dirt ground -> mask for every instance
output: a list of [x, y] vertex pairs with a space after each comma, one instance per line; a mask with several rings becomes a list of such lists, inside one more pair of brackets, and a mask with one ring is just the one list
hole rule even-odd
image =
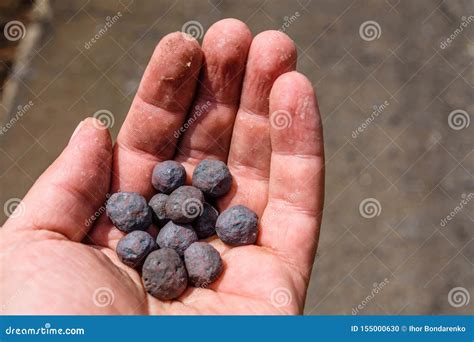
[[[298, 48], [298, 69], [310, 78], [317, 92], [324, 125], [327, 164], [326, 201], [319, 248], [309, 289], [305, 314], [473, 314], [474, 290], [473, 198], [474, 186], [473, 123], [469, 125], [473, 113], [474, 8], [472, 1], [346, 0], [250, 1], [130, 1], [104, 1], [58, 0], [51, 3], [53, 18], [44, 27], [44, 35], [32, 52], [30, 63], [13, 74], [19, 85], [13, 109], [2, 128], [14, 117], [18, 118], [0, 137], [0, 203], [22, 197], [37, 178], [62, 150], [79, 121], [103, 109], [113, 113], [114, 123], [111, 131], [115, 138], [128, 109], [150, 55], [158, 40], [168, 32], [180, 30], [188, 21], [197, 21], [205, 29], [220, 18], [235, 17], [246, 22], [254, 34], [269, 29], [282, 29], [293, 38]], [[122, 15], [88, 50], [84, 47], [119, 10]], [[5, 221], [4, 211], [0, 211], [0, 223]]]

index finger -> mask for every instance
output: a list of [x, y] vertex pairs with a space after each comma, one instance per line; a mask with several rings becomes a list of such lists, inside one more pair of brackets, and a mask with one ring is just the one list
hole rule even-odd
[[194, 94], [202, 61], [202, 51], [197, 41], [190, 36], [180, 32], [175, 32], [166, 36], [160, 41], [153, 54], [146, 70], [135, 98], [117, 139], [114, 152], [112, 191], [131, 191], [138, 192], [149, 198], [154, 192], [150, 180], [153, 167], [159, 161], [173, 158], [175, 151], [177, 140], [174, 134], [184, 122]]
[[[180, 32], [175, 32], [164, 37], [156, 47], [141, 82], [139, 88], [126, 119], [122, 127], [114, 147], [111, 192], [124, 191], [137, 192], [149, 199], [155, 192], [151, 183], [151, 177], [152, 171], [157, 162], [173, 158], [177, 142], [174, 134], [181, 126], [185, 119], [193, 97], [202, 61], [202, 51], [197, 41], [193, 38]], [[97, 224], [90, 232], [88, 240], [97, 245], [112, 247], [114, 243], [124, 235], [121, 231], [114, 227], [103, 214]]]

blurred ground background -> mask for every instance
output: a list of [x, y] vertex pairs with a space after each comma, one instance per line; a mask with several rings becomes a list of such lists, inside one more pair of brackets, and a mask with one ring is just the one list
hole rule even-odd
[[[5, 221], [9, 206], [23, 196], [36, 179], [62, 150], [78, 122], [102, 109], [113, 113], [112, 135], [116, 135], [128, 109], [150, 55], [159, 39], [168, 32], [180, 30], [188, 21], [196, 21], [205, 29], [221, 18], [234, 17], [245, 21], [255, 34], [266, 29], [282, 29], [294, 39], [299, 51], [298, 69], [309, 77], [317, 91], [324, 124], [327, 165], [326, 199], [320, 243], [305, 310], [307, 314], [473, 314], [474, 290], [473, 200], [474, 182], [473, 126], [470, 122], [473, 112], [474, 5], [472, 1], [383, 0], [213, 1], [112, 1], [58, 0], [49, 2], [39, 1], [33, 7], [34, 15], [25, 17], [25, 37], [17, 41], [30, 47], [28, 51], [12, 53], [21, 57], [15, 69], [0, 51], [2, 70], [10, 70], [2, 101], [2, 132], [0, 136], [0, 201], [6, 210], [0, 210], [0, 223]], [[22, 1], [1, 0], [2, 34], [7, 22], [19, 18], [11, 8]], [[88, 50], [85, 46], [119, 11], [122, 15]], [[2, 51], [12, 48], [11, 39], [2, 39]], [[440, 221], [447, 216], [451, 217], [444, 225]]]

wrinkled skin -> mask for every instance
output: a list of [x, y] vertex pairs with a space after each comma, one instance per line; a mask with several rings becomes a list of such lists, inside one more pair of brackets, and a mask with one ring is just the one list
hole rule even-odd
[[[0, 231], [0, 306], [4, 314], [302, 314], [318, 240], [323, 200], [323, 143], [319, 111], [311, 83], [306, 77], [294, 71], [296, 62], [296, 48], [290, 38], [278, 31], [266, 31], [253, 37], [244, 23], [227, 18], [211, 26], [203, 39], [203, 46], [179, 33], [173, 33], [165, 37], [156, 48], [113, 149], [109, 133], [93, 119], [87, 119], [79, 126], [64, 151], [36, 182], [23, 200], [22, 211], [10, 218]], [[157, 162], [174, 158], [183, 163], [189, 176], [199, 161], [208, 158], [226, 161], [234, 179], [231, 191], [215, 203], [220, 211], [232, 205], [242, 204], [254, 210], [260, 218], [259, 236], [256, 245], [230, 248], [214, 236], [207, 240], [221, 253], [224, 265], [223, 274], [206, 289], [189, 287], [176, 301], [161, 301], [147, 294], [138, 272], [122, 264], [115, 253], [117, 242], [124, 234], [114, 227], [104, 215], [92, 225], [86, 222], [105, 203], [107, 192], [135, 191], [150, 199], [155, 192], [150, 181], [153, 168]], [[93, 301], [95, 292], [103, 287], [111, 290], [114, 298], [107, 305], [97, 306]], [[196, 110], [203, 112], [177, 140], [174, 134]], [[283, 289], [289, 299], [283, 305], [274, 302], [275, 294]], [[281, 127], [285, 116], [291, 123]]]

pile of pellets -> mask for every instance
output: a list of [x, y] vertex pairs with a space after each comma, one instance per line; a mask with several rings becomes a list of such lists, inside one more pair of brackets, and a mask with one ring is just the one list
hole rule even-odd
[[[224, 268], [220, 253], [210, 244], [201, 240], [206, 239], [216, 234], [226, 244], [232, 246], [242, 246], [256, 243], [258, 233], [258, 217], [253, 211], [242, 205], [233, 206], [220, 213], [212, 204], [218, 198], [229, 192], [232, 184], [232, 176], [226, 164], [217, 160], [203, 160], [196, 167], [192, 176], [192, 186], [186, 184], [186, 172], [184, 167], [176, 161], [169, 160], [157, 164], [153, 170], [151, 182], [158, 193], [152, 197], [148, 203], [141, 194], [133, 192], [120, 192], [112, 194], [107, 202], [106, 213], [111, 222], [120, 230], [127, 233], [118, 243], [116, 250], [118, 256], [124, 264], [141, 271], [144, 286], [149, 293], [160, 300], [171, 300], [180, 296], [186, 289], [189, 284], [195, 287], [206, 287], [218, 279]], [[155, 240], [147, 231], [152, 224], [159, 228], [159, 232]]]

